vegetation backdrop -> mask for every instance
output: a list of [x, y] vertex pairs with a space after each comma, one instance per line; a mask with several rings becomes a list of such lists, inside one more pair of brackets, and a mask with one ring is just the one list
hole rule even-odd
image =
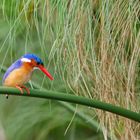
[[[95, 1], [87, 0], [26, 0], [0, 0], [0, 57], [1, 71], [0, 73], [1, 79], [7, 67], [17, 59], [27, 52], [34, 53], [42, 58], [46, 67], [55, 78], [52, 82], [39, 71], [35, 71], [31, 80], [30, 84], [26, 84], [31, 88], [44, 89], [62, 92], [68, 94], [70, 93], [79, 96], [87, 97], [91, 99], [96, 99], [126, 108], [136, 112], [140, 112], [140, 5], [139, 0], [93, 0]], [[133, 121], [107, 112], [78, 105], [34, 98], [20, 97], [10, 96], [8, 100], [4, 96], [0, 96], [0, 119], [3, 139], [12, 140], [54, 140], [58, 139], [65, 140], [90, 140], [109, 139], [136, 140], [140, 139], [140, 124]]]

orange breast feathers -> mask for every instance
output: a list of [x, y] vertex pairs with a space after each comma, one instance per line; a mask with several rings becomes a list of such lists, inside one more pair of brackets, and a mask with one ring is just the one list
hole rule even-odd
[[23, 63], [23, 65], [19, 68], [12, 71], [5, 80], [3, 84], [5, 86], [13, 86], [13, 87], [17, 85], [22, 85], [29, 81], [31, 77], [33, 70], [33, 66], [28, 63]]

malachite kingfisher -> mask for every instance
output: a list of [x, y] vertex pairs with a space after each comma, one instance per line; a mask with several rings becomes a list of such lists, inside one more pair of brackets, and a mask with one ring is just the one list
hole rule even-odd
[[[43, 62], [37, 55], [28, 53], [28, 54], [23, 55], [23, 56], [13, 63], [7, 70], [3, 77], [3, 82], [2, 80], [3, 86], [14, 87], [18, 88], [23, 95], [23, 91], [22, 88], [23, 88], [28, 92], [26, 93], [30, 94], [30, 90], [26, 87], [25, 88], [24, 84], [27, 83], [30, 79], [34, 70], [36, 69], [40, 69], [45, 75], [49, 77], [49, 79], [53, 80], [53, 77], [51, 75], [44, 66]], [[8, 99], [8, 94], [7, 97]]]

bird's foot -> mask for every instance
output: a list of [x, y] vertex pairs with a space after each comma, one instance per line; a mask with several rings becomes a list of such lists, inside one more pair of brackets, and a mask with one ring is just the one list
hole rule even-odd
[[30, 95], [30, 90], [26, 87], [23, 85], [22, 86], [16, 85], [15, 87], [20, 90], [21, 94], [23, 94], [23, 89], [25, 89], [28, 95], [29, 93]]
[[18, 85], [14, 86], [19, 90], [20, 90], [21, 94], [23, 94], [23, 92], [22, 88]]
[[27, 89], [27, 87], [23, 85], [21, 86], [20, 87], [25, 89], [28, 95], [29, 93], [30, 95], [30, 91], [28, 87]]
[[[30, 91], [26, 86], [22, 85], [22, 86], [17, 85], [15, 86], [19, 91], [20, 89], [21, 94], [25, 93], [23, 91], [23, 89], [25, 89], [28, 95], [30, 95]], [[7, 95], [9, 94], [6, 94], [6, 98], [7, 100], [9, 96]]]

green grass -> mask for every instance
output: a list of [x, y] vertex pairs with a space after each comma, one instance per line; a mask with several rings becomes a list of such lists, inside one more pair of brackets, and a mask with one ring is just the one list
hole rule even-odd
[[[53, 82], [44, 77], [42, 73], [36, 71], [31, 80], [37, 82], [40, 90], [43, 88], [54, 91], [65, 91], [63, 92], [71, 91], [78, 96], [78, 95], [92, 99], [96, 99], [131, 110], [138, 113], [140, 109], [139, 95], [140, 91], [140, 71], [139, 67], [140, 61], [140, 31], [139, 8], [140, 10], [139, 0], [134, 0], [130, 1], [124, 0], [114, 1], [116, 0], [94, 1], [90, 1], [86, 0], [82, 1], [50, 0], [23, 0], [19, 2], [15, 0], [8, 1], [6, 0], [1, 0], [0, 5], [0, 62], [2, 66], [8, 66], [22, 55], [27, 52], [35, 53], [43, 59], [46, 66], [55, 79]], [[130, 139], [138, 139], [140, 135], [139, 132], [139, 124], [134, 122], [106, 112], [78, 106], [78, 109], [82, 109], [89, 118], [99, 120], [104, 136], [100, 139], [104, 139], [108, 136], [114, 136], [118, 139], [124, 139], [129, 135]], [[7, 114], [14, 109], [4, 100], [1, 104], [1, 112], [6, 112], [3, 119], [7, 127], [3, 127], [9, 139], [13, 139], [14, 135], [13, 131], [18, 132], [18, 128], [14, 127], [14, 129], [10, 127], [17, 123], [17, 118], [11, 117], [12, 111], [8, 118]], [[52, 135], [46, 135], [52, 132], [58, 133], [57, 138], [62, 136], [67, 128], [62, 126], [60, 132], [54, 124], [53, 130], [48, 128], [52, 125], [48, 125], [44, 123], [43, 127], [37, 125], [37, 123], [41, 117], [42, 112], [35, 121], [38, 128], [44, 128], [42, 136], [52, 139]], [[69, 130], [71, 130], [71, 137], [62, 139], [79, 139], [83, 138], [88, 139], [88, 135], [80, 135], [83, 131], [78, 127], [70, 126]], [[31, 106], [25, 107], [19, 105], [25, 102], [25, 98], [20, 100], [12, 97], [12, 101], [14, 101], [16, 106], [20, 106], [13, 112], [18, 113], [25, 109], [33, 110], [29, 107]], [[54, 114], [50, 112], [50, 116], [55, 120], [58, 121], [59, 125], [67, 125], [66, 121], [59, 122]], [[53, 106], [60, 111], [65, 109], [54, 104]], [[43, 109], [49, 110], [52, 103], [48, 106], [43, 106]], [[70, 113], [66, 118], [70, 121], [72, 117]], [[38, 110], [41, 109], [41, 104], [45, 101], [39, 101], [41, 102], [38, 106]], [[26, 131], [22, 131], [23, 136], [26, 132], [30, 132], [28, 128]], [[76, 137], [74, 131], [82, 137]], [[34, 116], [29, 114], [32, 120], [34, 120]], [[34, 136], [37, 132], [32, 132], [31, 135]], [[26, 102], [30, 105], [30, 98]], [[3, 75], [3, 71], [1, 70], [1, 75], [1, 79]], [[28, 124], [28, 127], [33, 128], [33, 126]], [[96, 134], [98, 140], [100, 134]], [[81, 128], [88, 128], [87, 125]], [[10, 109], [5, 111], [5, 107]], [[91, 128], [89, 132], [93, 132]], [[48, 131], [45, 133], [46, 128]], [[86, 124], [83, 121], [82, 124]], [[19, 119], [23, 117], [20, 116]], [[25, 130], [23, 126], [21, 127]]]

